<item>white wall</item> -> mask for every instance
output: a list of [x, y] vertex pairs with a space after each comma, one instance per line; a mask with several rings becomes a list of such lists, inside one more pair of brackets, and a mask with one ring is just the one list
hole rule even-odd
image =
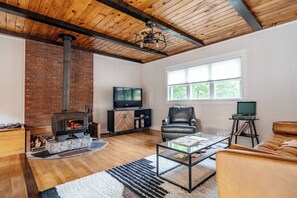
[[142, 87], [142, 64], [134, 63], [122, 60], [106, 57], [107, 56], [94, 55], [94, 109], [93, 115], [94, 117], [94, 121], [101, 124], [102, 132], [106, 132], [107, 124], [107, 110], [113, 109], [113, 87]]
[[17, 122], [24, 123], [24, 92], [25, 82], [24, 78], [25, 74], [25, 40], [7, 36], [0, 35], [0, 71], [0, 124], [16, 123]]
[[257, 101], [257, 114], [260, 119], [256, 124], [261, 139], [267, 137], [271, 132], [272, 122], [278, 120], [297, 120], [297, 35], [297, 22], [291, 23], [261, 31], [205, 47], [161, 60], [152, 62], [144, 65], [143, 74], [143, 81], [144, 89], [148, 95], [147, 105], [153, 109], [153, 128], [159, 130], [161, 125], [161, 120], [167, 116], [169, 106], [178, 105], [190, 105], [195, 107], [196, 116], [201, 120], [202, 126], [204, 131], [218, 133], [230, 133], [232, 122], [227, 119], [236, 111], [236, 101], [199, 101], [167, 102], [166, 73], [167, 68], [193, 63], [201, 63], [205, 61], [214, 60], [234, 54], [245, 54], [245, 59], [243, 69], [243, 82], [244, 100], [253, 100]]

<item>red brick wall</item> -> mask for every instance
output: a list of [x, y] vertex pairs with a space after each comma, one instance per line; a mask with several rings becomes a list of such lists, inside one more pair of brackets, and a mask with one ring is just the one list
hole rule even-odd
[[[26, 40], [25, 80], [25, 124], [31, 126], [44, 126], [51, 125], [51, 115], [55, 112], [62, 112], [62, 98], [63, 76], [63, 47], [53, 45], [34, 41]], [[84, 111], [85, 104], [93, 108], [93, 54], [77, 50], [72, 49], [71, 66], [70, 104], [70, 111]]]

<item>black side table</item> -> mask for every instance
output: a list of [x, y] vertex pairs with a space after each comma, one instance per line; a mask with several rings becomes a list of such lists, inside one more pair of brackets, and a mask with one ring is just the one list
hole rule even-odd
[[[252, 147], [254, 147], [254, 137], [259, 145], [258, 133], [257, 135], [257, 133], [254, 121], [259, 120], [258, 118], [252, 118], [249, 116], [239, 116], [241, 117], [233, 118], [229, 118], [229, 120], [233, 120], [233, 123], [231, 133], [230, 144], [231, 144], [233, 136], [235, 136], [235, 144], [237, 144], [237, 137], [240, 136], [247, 137], [251, 138], [252, 143]], [[250, 134], [243, 133], [237, 134], [238, 131], [242, 129], [239, 129], [239, 123], [240, 121], [244, 121], [248, 123], [248, 129], [250, 130]]]

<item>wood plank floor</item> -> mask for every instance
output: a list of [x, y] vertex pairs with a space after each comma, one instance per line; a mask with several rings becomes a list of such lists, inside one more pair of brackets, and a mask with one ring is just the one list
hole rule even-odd
[[[159, 131], [148, 130], [148, 131], [132, 133], [110, 137], [102, 138], [109, 143], [106, 147], [97, 152], [76, 157], [70, 158], [50, 160], [28, 160], [30, 165], [39, 191], [42, 191], [51, 187], [86, 176], [96, 172], [98, 172], [124, 164], [150, 155], [155, 154], [156, 144], [162, 142], [161, 135]], [[24, 178], [25, 173], [22, 167], [24, 159], [22, 159], [21, 155], [14, 155], [12, 156], [4, 157], [0, 158], [0, 197], [28, 197], [27, 194], [26, 181], [28, 185], [28, 178]]]

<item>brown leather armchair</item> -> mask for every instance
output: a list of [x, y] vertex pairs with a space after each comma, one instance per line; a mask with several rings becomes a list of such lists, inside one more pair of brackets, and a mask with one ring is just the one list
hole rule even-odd
[[162, 121], [162, 125], [161, 129], [162, 137], [163, 141], [166, 141], [166, 139], [173, 139], [181, 137], [186, 135], [195, 133], [196, 131], [196, 121], [195, 112], [193, 107], [185, 106], [173, 106], [175, 107], [170, 107], [169, 110], [168, 117], [163, 120]]
[[216, 164], [217, 174], [218, 192], [219, 198], [235, 198], [239, 197], [244, 198], [264, 198], [262, 197], [276, 198], [280, 197], [293, 198], [297, 197], [297, 147], [285, 146], [285, 142], [297, 140], [297, 122], [273, 122], [273, 132], [271, 136], [262, 142], [255, 148], [249, 148], [238, 145], [231, 145], [230, 149], [219, 151], [216, 155]]

